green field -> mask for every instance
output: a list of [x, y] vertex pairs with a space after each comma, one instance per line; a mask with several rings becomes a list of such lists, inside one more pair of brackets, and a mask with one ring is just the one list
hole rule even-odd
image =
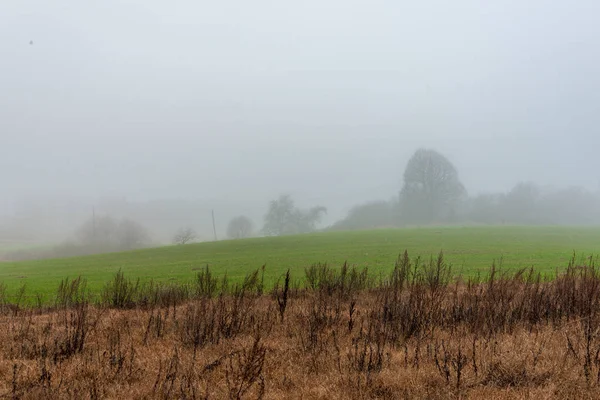
[[317, 262], [326, 262], [332, 266], [339, 266], [345, 261], [352, 265], [365, 266], [375, 275], [390, 271], [398, 254], [407, 249], [411, 257], [418, 256], [429, 257], [443, 250], [447, 261], [452, 264], [454, 272], [469, 275], [488, 270], [493, 261], [502, 258], [503, 268], [508, 269], [534, 266], [543, 273], [551, 273], [566, 266], [574, 251], [583, 258], [600, 253], [600, 228], [562, 227], [440, 227], [407, 229], [324, 233], [274, 238], [262, 238], [194, 244], [65, 259], [0, 263], [0, 279], [11, 293], [26, 283], [28, 293], [52, 294], [61, 280], [66, 277], [74, 278], [81, 275], [87, 279], [89, 289], [98, 290], [120, 267], [129, 277], [164, 281], [189, 281], [196, 275], [196, 270], [208, 264], [216, 274], [226, 274], [235, 281], [265, 264], [265, 276], [267, 283], [272, 282], [290, 267], [294, 278], [303, 278], [303, 268]]

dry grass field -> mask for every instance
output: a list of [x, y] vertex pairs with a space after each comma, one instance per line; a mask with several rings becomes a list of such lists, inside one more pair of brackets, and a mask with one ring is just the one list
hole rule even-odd
[[213, 276], [208, 268], [198, 272], [194, 286], [165, 285], [141, 288], [122, 274], [116, 274], [103, 291], [102, 302], [90, 304], [84, 280], [63, 281], [50, 306], [27, 308], [3, 302], [0, 323], [0, 397], [14, 399], [81, 398], [182, 399], [455, 399], [600, 398], [600, 274], [593, 265], [570, 265], [556, 279], [545, 281], [531, 269], [505, 274], [493, 268], [480, 280], [454, 280], [443, 257], [422, 261], [400, 256], [393, 271], [383, 279], [371, 280], [365, 271], [347, 267], [337, 271], [320, 264], [305, 268], [305, 285], [291, 287], [283, 276], [273, 288], [265, 288], [259, 270], [234, 284]]

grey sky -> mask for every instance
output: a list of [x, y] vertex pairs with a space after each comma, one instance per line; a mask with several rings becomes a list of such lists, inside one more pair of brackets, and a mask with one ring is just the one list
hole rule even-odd
[[520, 180], [534, 180], [543, 184], [577, 184], [596, 189], [599, 180], [600, 62], [600, 26], [596, 25], [600, 9], [598, 1], [385, 1], [315, 0], [295, 1], [29, 0], [3, 0], [0, 11], [0, 180], [5, 198], [32, 193], [66, 193], [85, 196], [119, 195], [132, 199], [177, 198], [245, 198], [264, 202], [282, 192], [291, 192], [303, 203], [317, 202], [341, 210], [361, 201], [392, 196], [399, 190], [402, 171], [411, 153], [420, 146], [433, 147], [454, 161], [469, 192], [506, 190]]

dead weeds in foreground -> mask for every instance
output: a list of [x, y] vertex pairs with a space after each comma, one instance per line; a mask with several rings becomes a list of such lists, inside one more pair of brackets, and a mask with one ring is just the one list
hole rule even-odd
[[100, 303], [90, 304], [84, 280], [62, 281], [52, 308], [23, 308], [0, 297], [0, 397], [10, 399], [80, 398], [181, 399], [274, 399], [287, 398], [360, 399], [421, 399], [600, 398], [600, 276], [594, 265], [576, 266], [573, 261], [559, 277], [549, 282], [530, 269], [507, 275], [492, 267], [485, 280], [455, 280], [442, 256], [427, 261], [411, 260], [406, 253], [399, 258], [391, 275], [374, 281], [366, 271], [346, 266], [337, 271], [321, 264], [305, 269], [305, 290], [292, 282], [289, 273], [267, 294], [259, 269], [238, 286], [215, 278], [207, 268], [200, 271], [193, 285], [144, 285], [129, 280], [120, 271], [104, 289]]

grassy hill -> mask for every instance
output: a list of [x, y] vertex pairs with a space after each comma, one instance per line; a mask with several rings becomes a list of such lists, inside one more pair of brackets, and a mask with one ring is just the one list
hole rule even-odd
[[90, 289], [97, 290], [120, 268], [127, 276], [164, 281], [187, 281], [192, 279], [198, 269], [208, 264], [216, 274], [226, 274], [234, 281], [242, 278], [248, 273], [266, 264], [265, 276], [267, 283], [274, 281], [290, 267], [293, 278], [303, 278], [303, 268], [317, 262], [326, 262], [334, 267], [346, 262], [360, 267], [367, 266], [372, 274], [386, 273], [392, 268], [398, 255], [406, 249], [412, 257], [419, 256], [428, 257], [442, 250], [455, 271], [468, 275], [487, 270], [493, 261], [502, 258], [503, 268], [535, 267], [542, 272], [551, 273], [558, 267], [565, 267], [574, 250], [581, 257], [600, 253], [600, 228], [562, 227], [437, 227], [406, 229], [322, 233], [274, 238], [258, 238], [163, 247], [159, 248], [65, 259], [0, 263], [0, 282], [4, 283], [9, 294], [13, 293], [25, 283], [28, 293], [53, 293], [61, 280], [67, 277], [74, 278], [80, 275], [86, 278]]

